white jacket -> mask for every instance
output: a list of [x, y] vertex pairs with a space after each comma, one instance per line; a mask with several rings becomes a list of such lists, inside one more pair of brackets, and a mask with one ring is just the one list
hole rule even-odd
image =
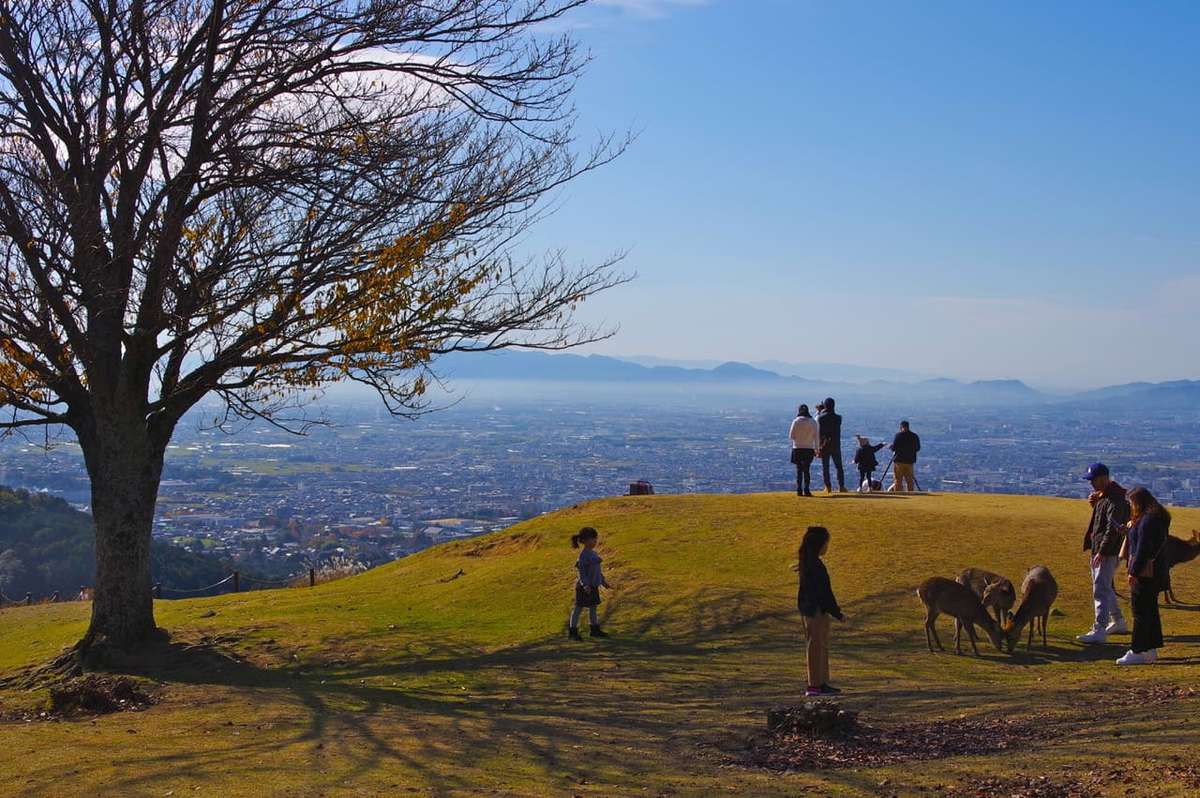
[[793, 448], [815, 450], [819, 448], [819, 429], [817, 421], [811, 417], [797, 416], [791, 424], [789, 435]]

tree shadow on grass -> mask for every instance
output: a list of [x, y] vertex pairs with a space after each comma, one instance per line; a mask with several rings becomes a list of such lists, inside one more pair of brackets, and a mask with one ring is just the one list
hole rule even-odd
[[[756, 697], [743, 689], [728, 666], [748, 654], [771, 656], [797, 649], [794, 637], [755, 633], [755, 627], [791, 613], [764, 608], [762, 595], [744, 591], [703, 589], [660, 609], [608, 640], [576, 643], [563, 639], [543, 639], [495, 650], [464, 644], [432, 642], [423, 656], [397, 652], [375, 660], [338, 659], [325, 662], [274, 661], [253, 650], [242, 652], [234, 636], [199, 637], [147, 647], [133, 672], [168, 684], [226, 688], [295, 718], [296, 727], [242, 736], [237, 744], [161, 753], [133, 748], [118, 753], [123, 765], [110, 790], [145, 790], [165, 778], [210, 778], [225, 771], [243, 769], [256, 778], [285, 760], [337, 757], [336, 769], [355, 778], [400, 772], [443, 790], [475, 788], [483, 771], [455, 766], [468, 752], [505, 752], [543, 769], [546, 782], [560, 789], [592, 772], [635, 773], [639, 763], [625, 748], [639, 744], [693, 754], [681, 757], [684, 769], [707, 769], [690, 748], [709, 728], [689, 714], [755, 708]], [[591, 678], [599, 672], [613, 676], [629, 694], [614, 693], [609, 679]], [[613, 600], [609, 612], [619, 616], [622, 602]]]

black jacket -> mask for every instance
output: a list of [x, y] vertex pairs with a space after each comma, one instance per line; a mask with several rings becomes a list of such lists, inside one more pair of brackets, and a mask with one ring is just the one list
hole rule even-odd
[[895, 462], [902, 464], [914, 464], [917, 460], [917, 455], [921, 447], [919, 436], [910, 430], [902, 430], [896, 434], [890, 447], [895, 455]]
[[841, 437], [842, 417], [835, 412], [827, 410], [818, 415], [819, 435], [822, 452], [840, 451], [841, 445]]
[[824, 612], [839, 620], [843, 617], [833, 592], [829, 576], [825, 566], [820, 558], [813, 558], [811, 563], [803, 564], [800, 585], [798, 592], [798, 608], [801, 614], [811, 618], [820, 612]]
[[885, 446], [881, 443], [873, 446], [869, 445], [860, 446], [856, 451], [853, 461], [861, 469], [865, 471], [872, 471], [878, 467], [878, 461], [875, 454]]
[[1125, 496], [1127, 491], [1115, 482], [1111, 482], [1093, 506], [1090, 520], [1083, 539], [1083, 550], [1104, 556], [1115, 556], [1119, 554], [1124, 533], [1123, 528], [1130, 517], [1130, 509]]
[[[1128, 573], [1136, 576], [1150, 563], [1154, 561], [1162, 551], [1169, 532], [1169, 518], [1157, 513], [1143, 515], [1129, 530], [1128, 563]], [[1151, 579], [1165, 575], [1160, 573], [1156, 562]]]

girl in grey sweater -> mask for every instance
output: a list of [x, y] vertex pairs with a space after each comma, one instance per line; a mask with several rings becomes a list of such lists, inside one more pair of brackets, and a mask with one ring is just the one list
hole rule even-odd
[[581, 640], [578, 627], [579, 620], [583, 609], [588, 608], [591, 637], [604, 638], [609, 636], [601, 629], [598, 618], [597, 608], [600, 603], [600, 587], [609, 588], [601, 567], [602, 560], [595, 550], [598, 540], [598, 531], [591, 527], [586, 527], [571, 537], [571, 544], [573, 548], [583, 547], [576, 564], [578, 575], [575, 587], [575, 602], [569, 620], [568, 630], [570, 640]]

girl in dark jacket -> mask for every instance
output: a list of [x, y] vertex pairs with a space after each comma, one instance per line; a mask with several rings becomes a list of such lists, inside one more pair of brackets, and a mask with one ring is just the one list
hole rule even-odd
[[876, 455], [884, 446], [884, 444], [871, 445], [869, 439], [860, 435], [856, 437], [858, 444], [853, 461], [857, 466], [859, 473], [859, 492], [867, 492], [872, 489], [873, 473], [878, 466], [878, 461]]
[[798, 608], [802, 616], [807, 638], [807, 665], [808, 679], [806, 696], [824, 696], [837, 694], [841, 691], [830, 686], [828, 682], [829, 671], [828, 656], [831, 617], [840, 620], [845, 620], [833, 593], [828, 573], [821, 558], [828, 548], [830, 533], [825, 527], [813, 526], [806, 530], [799, 551], [799, 573]]
[[1169, 513], [1145, 487], [1136, 487], [1127, 495], [1131, 516], [1123, 554], [1128, 557], [1128, 576], [1134, 625], [1130, 651], [1116, 661], [1118, 665], [1152, 664], [1157, 660], [1157, 649], [1163, 645], [1162, 630], [1158, 602], [1163, 580], [1157, 560], [1167, 540], [1171, 518]]
[[575, 601], [569, 618], [568, 629], [569, 638], [573, 640], [582, 640], [579, 630], [579, 621], [583, 610], [588, 609], [590, 623], [590, 636], [596, 638], [610, 637], [600, 626], [597, 609], [601, 602], [600, 589], [611, 587], [603, 575], [600, 557], [595, 550], [598, 543], [598, 531], [591, 527], [585, 527], [570, 538], [573, 549], [583, 547], [576, 564], [577, 576], [575, 587]]

